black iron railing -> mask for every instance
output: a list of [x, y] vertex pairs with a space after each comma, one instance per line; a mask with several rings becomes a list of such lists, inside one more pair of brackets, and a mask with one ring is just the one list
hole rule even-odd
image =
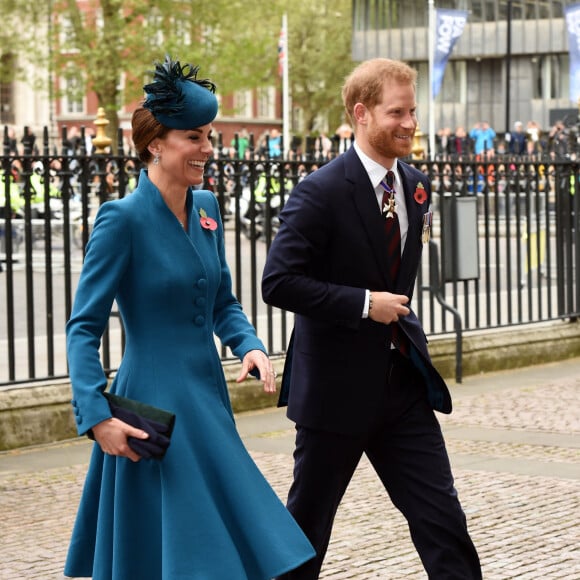
[[[455, 335], [460, 342], [462, 332], [515, 326], [560, 319], [575, 320], [580, 314], [580, 287], [579, 180], [579, 166], [576, 161], [496, 156], [481, 162], [472, 158], [436, 160], [409, 160], [424, 172], [433, 185], [434, 222], [429, 251], [425, 251], [412, 304], [429, 335]], [[124, 151], [121, 137], [116, 154], [88, 155], [86, 149], [50, 151], [45, 130], [39, 152], [29, 147], [21, 154], [10, 154], [6, 139], [0, 162], [0, 299], [0, 386], [67, 377], [64, 333], [94, 215], [100, 203], [131, 193], [138, 177], [139, 161]], [[217, 139], [214, 158], [208, 166], [205, 186], [217, 195], [225, 225], [227, 254], [233, 277], [235, 292], [271, 353], [284, 353], [292, 324], [292, 315], [266, 305], [261, 301], [260, 284], [265, 257], [278, 228], [278, 215], [294, 185], [337, 153], [323, 154], [308, 141], [303, 152], [293, 150], [287, 159], [273, 159], [251, 146], [246, 159], [232, 158]], [[102, 347], [103, 363], [108, 372], [117, 369], [123, 349], [123, 333], [118, 315], [114, 311]], [[232, 355], [222, 348], [224, 360]]]

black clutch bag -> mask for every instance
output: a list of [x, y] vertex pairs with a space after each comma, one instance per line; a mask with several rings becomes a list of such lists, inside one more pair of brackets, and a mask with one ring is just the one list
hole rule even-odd
[[[107, 398], [112, 415], [116, 418], [148, 433], [149, 437], [145, 440], [132, 437], [127, 438], [128, 445], [139, 455], [143, 458], [161, 459], [165, 454], [170, 443], [175, 421], [175, 414], [171, 412], [135, 400], [105, 392], [102, 394]], [[90, 438], [94, 439], [92, 430], [87, 433]]]

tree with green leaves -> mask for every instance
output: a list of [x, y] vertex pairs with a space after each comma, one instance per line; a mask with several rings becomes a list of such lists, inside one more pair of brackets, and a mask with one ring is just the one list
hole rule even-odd
[[32, 87], [40, 90], [47, 89], [49, 81], [49, 69], [48, 32], [50, 27], [48, 17], [48, 4], [34, 0], [0, 0], [0, 14], [2, 18], [2, 25], [0, 29], [0, 83], [7, 85], [17, 80], [27, 82]]
[[244, 23], [260, 17], [265, 25], [270, 17], [274, 23], [275, 11], [234, 1], [217, 0], [213, 2], [169, 0], [93, 0], [83, 5], [75, 0], [61, 0], [58, 6], [53, 38], [55, 45], [55, 71], [58, 77], [72, 69], [83, 75], [82, 89], [94, 91], [110, 122], [109, 135], [115, 135], [118, 127], [118, 111], [124, 105], [141, 98], [143, 84], [148, 81], [148, 73], [153, 67], [153, 62], [162, 60], [167, 53], [184, 62], [200, 63], [200, 76], [210, 78], [216, 83], [221, 94], [261, 84], [269, 77], [273, 62], [268, 58], [266, 45], [276, 43], [270, 39], [268, 25], [254, 29]]
[[[165, 54], [200, 65], [200, 76], [211, 78], [216, 84], [220, 95], [282, 83], [275, 73], [277, 66], [277, 47], [283, 11], [288, 11], [291, 90], [294, 105], [303, 108], [305, 122], [302, 132], [312, 132], [317, 115], [329, 115], [333, 123], [339, 124], [341, 115], [340, 86], [350, 67], [351, 0], [323, 0], [305, 3], [301, 0], [274, 0], [267, 2], [230, 0], [130, 0], [0, 0], [4, 25], [0, 35], [0, 62], [21, 63], [21, 70], [2, 71], [2, 82], [9, 82], [19, 75], [30, 80], [41, 78], [48, 97], [55, 98], [66, 93], [72, 100], [93, 90], [110, 123], [108, 130], [110, 136], [116, 135], [119, 124], [118, 114], [122, 107], [140, 99], [143, 85], [149, 81], [153, 62], [164, 59]], [[51, 79], [58, 79], [56, 91], [51, 94], [46, 85], [47, 70]], [[43, 74], [35, 76], [29, 72], [35, 69]]]
[[341, 88], [346, 76], [351, 72], [353, 65], [351, 54], [352, 32], [352, 0], [318, 0], [314, 2], [304, 2], [300, 0], [290, 0], [291, 7], [288, 16], [289, 70], [292, 104], [301, 108], [303, 121], [302, 133], [310, 134], [316, 127], [318, 117], [326, 118], [332, 130], [339, 126], [343, 120], [343, 109], [341, 97]]

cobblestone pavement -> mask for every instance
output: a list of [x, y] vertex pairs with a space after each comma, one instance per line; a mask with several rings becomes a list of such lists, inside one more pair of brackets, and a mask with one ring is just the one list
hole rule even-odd
[[[486, 580], [580, 579], [580, 359], [468, 378], [460, 385], [452, 385], [455, 408], [451, 416], [440, 416], [453, 464], [457, 488], [480, 556]], [[62, 567], [85, 472], [90, 445], [83, 439], [53, 445], [0, 453], [0, 580], [62, 580]], [[394, 509], [368, 461], [362, 461], [339, 509], [321, 580], [416, 579], [426, 578], [402, 516]], [[279, 409], [238, 415], [238, 428], [257, 463], [282, 499], [286, 496], [292, 469], [293, 428]]]

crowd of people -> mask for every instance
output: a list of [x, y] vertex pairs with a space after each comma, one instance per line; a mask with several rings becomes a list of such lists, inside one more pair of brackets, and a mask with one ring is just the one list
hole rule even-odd
[[456, 158], [467, 159], [474, 158], [479, 161], [490, 160], [494, 158], [507, 156], [532, 160], [539, 160], [547, 157], [552, 160], [576, 157], [577, 134], [561, 120], [557, 120], [548, 130], [543, 130], [537, 121], [530, 120], [525, 124], [521, 121], [516, 121], [510, 131], [500, 134], [492, 127], [488, 121], [484, 120], [476, 123], [468, 132], [463, 126], [457, 126], [453, 132], [450, 127], [444, 127], [438, 130], [435, 138], [436, 145], [435, 158], [440, 159]]
[[[488, 121], [484, 120], [474, 124], [470, 129], [458, 125], [453, 131], [450, 127], [442, 127], [436, 133], [434, 159], [476, 160], [481, 161], [503, 156], [520, 157], [530, 160], [575, 158], [577, 154], [578, 137], [576, 127], [571, 127], [562, 120], [558, 120], [547, 130], [541, 128], [537, 121], [530, 120], [525, 123], [516, 120], [511, 130], [502, 133], [495, 130]], [[347, 123], [343, 123], [330, 135], [323, 131], [317, 132], [304, 138], [293, 137], [288, 147], [287, 158], [291, 160], [301, 159], [315, 159], [319, 161], [327, 161], [344, 152], [350, 147], [354, 139], [353, 128]], [[221, 157], [228, 157], [234, 159], [280, 159], [283, 155], [280, 130], [268, 129], [255, 138], [249, 134], [246, 128], [242, 129], [231, 141], [230, 146], [216, 147], [216, 153]]]
[[[5, 128], [3, 143], [3, 155], [10, 159], [0, 167], [0, 182], [3, 186], [0, 191], [0, 211], [6, 211], [6, 187], [10, 194], [10, 203], [12, 215], [17, 215], [23, 209], [27, 195], [33, 207], [33, 218], [36, 209], [40, 210], [48, 193], [49, 199], [60, 199], [64, 196], [77, 201], [80, 197], [82, 180], [89, 176], [89, 188], [95, 192], [101, 189], [100, 184], [102, 179], [107, 195], [119, 194], [118, 180], [121, 167], [115, 158], [107, 159], [106, 166], [101, 166], [93, 155], [94, 130], [89, 126], [83, 131], [73, 124], [63, 135], [56, 146], [48, 148], [49, 142], [40, 141], [29, 128], [25, 128], [20, 139], [13, 125]], [[138, 169], [134, 160], [128, 159], [124, 165], [125, 176], [123, 192], [132, 191], [136, 186], [136, 178]], [[44, 151], [51, 150], [49, 155]]]
[[295, 135], [291, 137], [287, 148], [283, 141], [283, 136], [278, 128], [265, 129], [258, 137], [249, 133], [246, 127], [242, 127], [231, 140], [228, 146], [215, 143], [215, 154], [221, 158], [225, 157], [234, 160], [254, 160], [279, 159], [283, 158], [291, 160], [307, 159], [321, 161], [327, 161], [348, 149], [353, 141], [353, 129], [348, 123], [342, 123], [331, 135], [322, 130], [302, 138]]
[[[537, 121], [531, 120], [526, 123], [516, 121], [510, 131], [503, 133], [497, 132], [488, 121], [483, 120], [474, 124], [470, 130], [458, 125], [454, 130], [446, 126], [436, 131], [434, 159], [440, 160], [448, 158], [486, 160], [499, 156], [525, 157], [532, 160], [548, 157], [552, 159], [565, 159], [577, 156], [576, 147], [578, 140], [575, 128], [570, 127], [562, 120], [558, 120], [547, 130], [542, 129]], [[246, 127], [242, 127], [231, 140], [229, 144], [219, 145], [214, 134], [214, 152], [216, 156], [240, 160], [273, 159], [287, 158], [291, 160], [311, 158], [320, 161], [328, 161], [349, 148], [354, 139], [353, 128], [347, 123], [343, 123], [332, 133], [318, 131], [304, 138], [293, 136], [285, 154], [282, 133], [276, 128], [266, 129], [259, 135], [250, 134]], [[19, 139], [13, 126], [9, 126], [3, 142], [3, 150], [16, 157], [26, 154], [40, 155], [38, 140], [35, 134], [27, 128]], [[60, 152], [72, 156], [83, 154], [92, 155], [94, 131], [90, 126], [84, 129], [84, 140], [78, 127], [72, 125], [68, 130], [66, 139], [60, 143]], [[127, 139], [125, 154], [134, 154], [133, 144]], [[17, 163], [12, 172], [17, 179], [20, 167]]]

